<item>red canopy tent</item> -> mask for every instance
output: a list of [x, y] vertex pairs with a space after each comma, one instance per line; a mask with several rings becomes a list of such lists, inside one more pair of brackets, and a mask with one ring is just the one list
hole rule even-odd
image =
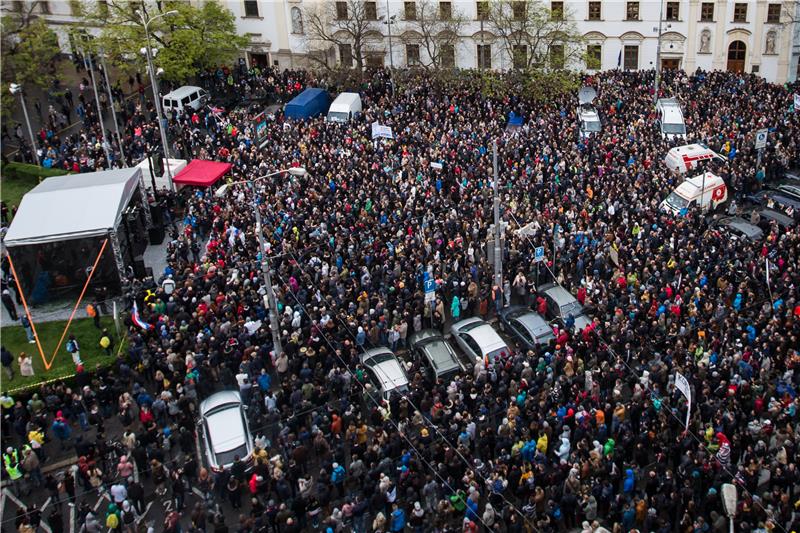
[[230, 171], [232, 165], [227, 163], [194, 159], [172, 179], [175, 184], [204, 187], [208, 187], [214, 184], [223, 176]]

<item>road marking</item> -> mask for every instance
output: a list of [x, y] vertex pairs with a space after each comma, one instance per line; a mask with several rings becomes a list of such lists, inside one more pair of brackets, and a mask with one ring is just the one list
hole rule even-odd
[[103, 503], [103, 499], [104, 499], [110, 502], [111, 500], [110, 495], [109, 497], [108, 493], [104, 492], [102, 495], [102, 497], [98, 499], [94, 506], [94, 510], [97, 511], [101, 503]]
[[152, 501], [147, 504], [145, 511], [135, 520], [136, 524], [139, 524], [144, 518], [148, 513], [150, 509], [153, 504], [153, 502]]
[[192, 492], [203, 500], [205, 500], [205, 496], [201, 490], [196, 487], [192, 487]]
[[75, 533], [75, 508], [74, 504], [69, 506], [70, 510], [69, 523], [69, 529], [70, 533]]
[[47, 533], [52, 533], [52, 529], [51, 528], [46, 522], [40, 521], [40, 527]]
[[51, 501], [52, 497], [48, 497], [48, 498], [42, 506], [40, 510], [42, 512], [44, 512], [46, 508], [47, 508]]
[[27, 511], [27, 506], [20, 500], [11, 492], [10, 492], [8, 488], [3, 488], [2, 493], [12, 501], [20, 508], [26, 511]]
[[139, 484], [139, 465], [137, 465], [134, 459], [133, 463], [134, 465], [133, 477], [135, 482]]

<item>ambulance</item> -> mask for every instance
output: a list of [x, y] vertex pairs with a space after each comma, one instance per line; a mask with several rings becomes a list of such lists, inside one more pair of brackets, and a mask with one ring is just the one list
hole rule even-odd
[[682, 215], [690, 210], [698, 207], [704, 212], [713, 210], [728, 199], [727, 186], [722, 178], [710, 172], [706, 172], [700, 175], [687, 179], [676, 188], [660, 205], [662, 211], [676, 215]]
[[684, 174], [689, 171], [697, 169], [699, 163], [716, 159], [722, 161], [727, 161], [724, 157], [702, 144], [691, 144], [677, 147], [675, 147], [669, 150], [664, 160], [665, 164], [669, 170], [678, 174]]

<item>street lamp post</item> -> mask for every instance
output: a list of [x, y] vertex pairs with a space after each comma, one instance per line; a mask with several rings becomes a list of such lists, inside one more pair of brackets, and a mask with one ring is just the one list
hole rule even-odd
[[[270, 329], [273, 341], [273, 350], [276, 357], [283, 352], [278, 319], [279, 314], [271, 277], [271, 273], [262, 228], [262, 222], [259, 203], [257, 194], [253, 194], [253, 207], [255, 214], [257, 236], [259, 245], [261, 269], [264, 283], [266, 287], [265, 303], [269, 310]], [[253, 185], [257, 182], [280, 174], [287, 173], [293, 176], [304, 176], [307, 171], [300, 166], [276, 171], [252, 180], [245, 180], [223, 185], [217, 189], [214, 196], [223, 197], [231, 185], [246, 183]]]
[[84, 65], [90, 73], [96, 105], [96, 109], [98, 114], [98, 119], [103, 141], [103, 147], [107, 163], [109, 170], [111, 167], [111, 160], [108, 141], [105, 130], [104, 121], [99, 99], [94, 72], [92, 56], [86, 54], [84, 50], [80, 50], [81, 54], [83, 55]]
[[127, 166], [124, 150], [117, 119], [116, 112], [114, 108], [114, 102], [109, 79], [107, 65], [104, 59], [101, 56], [101, 63], [105, 81], [113, 118], [113, 122], [116, 134], [123, 166]]
[[32, 130], [30, 121], [24, 96], [22, 86], [15, 83], [10, 83], [10, 92], [14, 95], [18, 94], [20, 97], [26, 124], [32, 145], [33, 155], [38, 166], [42, 166], [39, 157], [37, 144]]
[[393, 63], [393, 50], [392, 31], [391, 27], [394, 22], [394, 17], [390, 13], [390, 9], [389, 0], [386, 0], [386, 15], [387, 19], [385, 23], [387, 26], [389, 46], [390, 72], [390, 82], [392, 89], [392, 94], [395, 94], [395, 89], [393, 77], [394, 64]]
[[494, 248], [494, 283], [501, 292], [503, 288], [502, 281], [502, 258], [501, 239], [502, 231], [500, 218], [499, 197], [498, 189], [499, 185], [497, 141], [493, 140], [493, 204], [494, 226], [493, 244]]
[[654, 103], [658, 101], [658, 96], [660, 83], [661, 69], [661, 52], [662, 32], [663, 10], [664, 3], [663, 0], [659, 0], [660, 6], [659, 19], [656, 63], [655, 67], [654, 94], [653, 98]]
[[157, 80], [153, 65], [149, 30], [148, 25], [157, 19], [169, 15], [178, 14], [177, 10], [168, 11], [147, 19], [143, 9], [139, 11], [146, 37], [146, 44], [145, 53], [147, 60], [149, 74], [157, 112], [161, 140], [165, 161], [165, 168], [168, 184], [171, 191], [175, 190], [172, 173], [169, 160], [170, 156], [164, 121]]

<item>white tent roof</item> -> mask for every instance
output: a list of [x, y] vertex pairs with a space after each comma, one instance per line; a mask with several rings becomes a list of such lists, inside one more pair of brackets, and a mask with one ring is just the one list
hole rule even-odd
[[139, 185], [141, 170], [136, 167], [98, 172], [68, 175], [48, 178], [24, 195], [17, 212], [4, 239], [4, 244], [9, 247], [38, 244], [103, 235], [118, 225], [124, 210]]
[[[143, 174], [143, 180], [148, 191], [152, 189], [152, 181], [150, 173], [150, 160], [146, 157], [135, 166], [141, 169]], [[165, 159], [165, 166], [168, 165], [172, 172], [173, 177], [178, 174], [181, 170], [187, 166], [187, 160], [181, 159]], [[155, 176], [156, 187], [160, 189], [169, 189], [168, 179], [165, 173], [163, 176]]]

